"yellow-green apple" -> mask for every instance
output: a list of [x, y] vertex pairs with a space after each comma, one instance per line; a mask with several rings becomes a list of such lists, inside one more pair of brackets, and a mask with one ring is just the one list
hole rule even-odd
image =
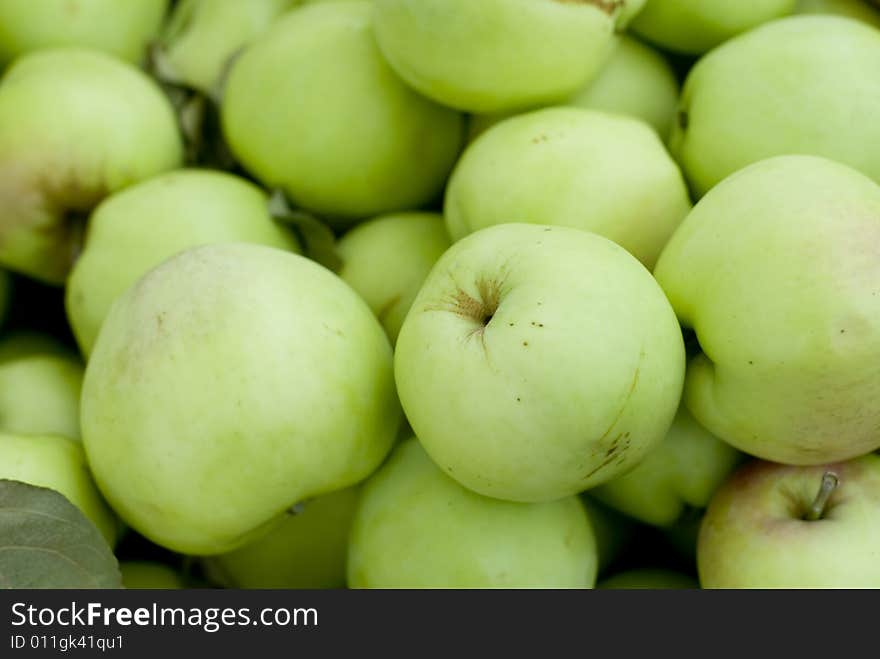
[[157, 176], [113, 194], [103, 201], [90, 216], [83, 250], [70, 273], [66, 286], [65, 301], [68, 319], [83, 354], [89, 355], [102, 322], [115, 299], [146, 272], [168, 258], [188, 248], [206, 244], [237, 242], [255, 243], [298, 252], [299, 246], [294, 234], [270, 217], [268, 195], [253, 183], [231, 174], [212, 170], [182, 169]]
[[155, 561], [133, 560], [124, 560], [119, 562], [119, 567], [122, 577], [123, 587], [127, 589], [146, 589], [161, 590], [184, 589], [186, 585], [180, 573], [169, 565]]
[[403, 324], [395, 350], [395, 372], [399, 395], [410, 425], [428, 453], [447, 474], [482, 495], [517, 501], [545, 501], [578, 493], [601, 484], [635, 466], [666, 435], [678, 407], [684, 375], [685, 355], [681, 330], [670, 305], [648, 270], [624, 249], [599, 235], [577, 229], [511, 222], [484, 229], [453, 244], [432, 269]]
[[54, 47], [79, 47], [96, 49], [133, 63], [140, 63], [145, 56], [148, 44], [157, 34], [169, 5], [169, 0], [75, 0], [0, 0], [0, 63], [8, 61], [28, 52]]
[[578, 108], [552, 107], [513, 117], [490, 128], [468, 147], [455, 167], [445, 194], [444, 214], [451, 237], [456, 240], [478, 229], [507, 222], [527, 222], [572, 227], [597, 233], [618, 243], [651, 268], [669, 237], [692, 207], [681, 171], [655, 132], [641, 120]]
[[160, 546], [185, 554], [206, 555], [229, 552], [266, 532], [299, 502], [352, 485], [367, 477], [384, 459], [396, 437], [401, 415], [394, 387], [391, 346], [382, 328], [364, 301], [335, 274], [307, 258], [277, 248], [241, 243], [196, 247], [180, 253], [148, 272], [116, 300], [105, 320], [87, 364], [82, 393], [81, 418], [83, 440], [96, 481], [112, 506], [133, 529]]
[[56, 49], [33, 52], [14, 61], [0, 82], [0, 265], [56, 285], [63, 283], [79, 249], [84, 220], [90, 210], [108, 194], [143, 179], [178, 166], [182, 156], [180, 137], [171, 105], [158, 86], [140, 70], [107, 54], [85, 49]]
[[629, 27], [632, 21], [643, 9], [648, 0], [623, 0], [616, 3], [622, 6], [618, 15], [617, 24], [618, 31], [622, 31]]
[[751, 163], [777, 155], [797, 153], [821, 156], [848, 164], [880, 182], [880, 150], [867, 146], [880, 143], [880, 123], [876, 119], [880, 98], [880, 30], [836, 15], [797, 15], [768, 23], [728, 42], [700, 59], [688, 74], [683, 88], [680, 111], [669, 144], [673, 154], [682, 166], [694, 194], [700, 196], [729, 175]]
[[597, 583], [596, 589], [642, 589], [659, 590], [682, 589], [699, 589], [699, 583], [696, 578], [678, 571], [661, 568], [632, 568], [606, 577]]
[[251, 173], [269, 187], [281, 188], [296, 205], [325, 216], [337, 225], [387, 212], [417, 208], [439, 196], [464, 140], [463, 118], [459, 113], [434, 103], [412, 91], [390, 68], [377, 49], [372, 29], [372, 2], [360, 1], [315, 4], [290, 11], [245, 50], [233, 64], [223, 93], [222, 128], [233, 153]]
[[182, 0], [176, 4], [164, 29], [159, 44], [163, 59], [163, 72], [177, 83], [184, 84], [216, 99], [221, 89], [223, 75], [232, 58], [267, 29], [280, 15], [298, 4], [298, 0]]
[[211, 581], [228, 588], [249, 589], [337, 589], [346, 587], [346, 562], [349, 534], [359, 493], [358, 487], [351, 487], [318, 497], [305, 503], [301, 510], [288, 514], [277, 526], [262, 537], [234, 551], [206, 558], [202, 562], [206, 573]]
[[80, 440], [79, 406], [84, 367], [80, 358], [48, 335], [25, 333], [17, 333], [0, 339], [0, 432], [25, 435], [58, 435], [76, 440]]
[[592, 0], [565, 2], [553, 0], [375, 0], [375, 31], [379, 48], [397, 73], [419, 92], [447, 106], [470, 112], [489, 113], [531, 106], [563, 99], [581, 87], [598, 72], [608, 55], [623, 3]]
[[819, 14], [834, 14], [859, 20], [880, 29], [880, 12], [870, 6], [863, 0], [799, 0], [794, 13]]
[[742, 454], [730, 445], [716, 437], [696, 422], [685, 407], [681, 406], [666, 436], [635, 468], [590, 491], [590, 495], [618, 511], [647, 524], [665, 527], [676, 522], [688, 508], [705, 508], [715, 491], [742, 461]]
[[[580, 90], [565, 100], [562, 104], [599, 110], [614, 114], [621, 114], [641, 119], [653, 127], [664, 141], [668, 139], [677, 112], [680, 88], [676, 74], [667, 58], [655, 49], [624, 33], [616, 38], [613, 51], [597, 76]], [[520, 112], [509, 113], [472, 115], [469, 120], [469, 140], [473, 141], [478, 135], [502, 120]]]
[[120, 529], [117, 519], [102, 497], [91, 476], [82, 445], [78, 442], [65, 437], [49, 435], [19, 435], [0, 432], [0, 479], [8, 479], [54, 490], [63, 495], [85, 515], [98, 529], [111, 546], [115, 545]]
[[634, 38], [627, 35], [620, 35], [611, 56], [595, 80], [568, 99], [567, 104], [635, 117], [643, 120], [654, 128], [665, 143], [671, 131], [676, 113], [680, 91], [678, 79], [670, 63], [662, 53]]
[[593, 498], [587, 492], [581, 495], [582, 502], [587, 512], [596, 542], [598, 575], [601, 576], [604, 572], [619, 556], [635, 535], [637, 528], [636, 522]]
[[751, 0], [747, 2], [732, 2], [728, 0], [650, 0], [629, 25], [629, 29], [639, 36], [668, 50], [691, 54], [702, 54], [739, 34], [746, 32], [762, 24], [792, 13], [797, 0]]
[[383, 216], [361, 223], [344, 234], [337, 243], [337, 250], [342, 262], [339, 275], [365, 299], [384, 327], [393, 345], [396, 341], [402, 323], [415, 297], [433, 265], [451, 244], [442, 215], [428, 212], [409, 212]]
[[544, 503], [516, 503], [485, 497], [463, 487], [441, 471], [425, 453], [416, 439], [411, 438], [398, 445], [384, 465], [366, 481], [353, 518], [348, 555], [347, 578], [349, 588], [591, 588], [595, 583], [597, 568], [596, 544], [587, 515], [579, 498], [571, 496]]
[[880, 374], [874, 366], [880, 357], [880, 263], [872, 249], [880, 237], [880, 185], [848, 166], [814, 156], [790, 155], [768, 159], [749, 166], [717, 185], [700, 201], [670, 241], [654, 271], [683, 325], [693, 329], [702, 352], [690, 360], [683, 400], [696, 419], [713, 434], [752, 456], [789, 464], [816, 464], [853, 458], [880, 447]]
[[880, 540], [880, 456], [868, 454], [850, 461], [804, 467], [755, 460], [739, 469], [712, 498], [699, 532], [697, 555], [700, 584], [707, 589], [730, 588], [880, 588], [880, 562], [877, 557]]

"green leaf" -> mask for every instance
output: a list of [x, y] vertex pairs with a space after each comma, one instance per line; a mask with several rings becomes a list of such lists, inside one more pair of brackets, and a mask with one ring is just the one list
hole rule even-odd
[[61, 494], [53, 490], [10, 480], [0, 479], [0, 588], [9, 589], [29, 588], [36, 589], [105, 589], [122, 587], [118, 563], [111, 549], [97, 528], [72, 504]]

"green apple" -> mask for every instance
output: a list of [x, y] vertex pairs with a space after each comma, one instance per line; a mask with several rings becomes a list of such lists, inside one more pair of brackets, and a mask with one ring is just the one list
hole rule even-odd
[[587, 512], [596, 542], [598, 574], [601, 576], [604, 572], [619, 556], [635, 535], [637, 524], [633, 521], [585, 493], [581, 495], [582, 502]]
[[613, 53], [595, 80], [571, 97], [567, 103], [571, 105], [631, 116], [643, 120], [654, 128], [664, 141], [668, 138], [675, 118], [680, 92], [678, 79], [670, 63], [663, 54], [636, 39], [622, 34], [617, 40]]
[[[676, 115], [680, 91], [677, 77], [670, 63], [663, 54], [636, 39], [624, 34], [615, 39], [615, 46], [608, 60], [594, 80], [566, 100], [563, 104], [630, 116], [641, 119], [653, 127], [664, 141], [668, 138]], [[469, 121], [469, 138], [472, 142], [480, 134], [492, 126], [516, 113], [472, 115]]]
[[0, 432], [0, 478], [22, 482], [55, 490], [63, 495], [85, 515], [101, 532], [110, 545], [114, 547], [119, 531], [118, 520], [103, 499], [91, 476], [82, 445], [78, 442], [65, 437], [48, 435], [19, 435]]
[[82, 49], [53, 49], [27, 54], [13, 63], [0, 82], [0, 265], [49, 283], [62, 284], [78, 252], [84, 220], [89, 211], [108, 194], [143, 179], [178, 166], [183, 153], [173, 108], [158, 86], [137, 68], [103, 53]]
[[165, 71], [175, 80], [210, 96], [217, 97], [223, 75], [232, 58], [259, 36], [282, 14], [298, 4], [298, 0], [181, 0], [175, 6], [162, 34], [160, 45], [163, 52]]
[[26, 334], [13, 334], [0, 339], [0, 432], [25, 435], [58, 435], [76, 440], [80, 439], [79, 406], [84, 367], [80, 359], [66, 348], [47, 336]]
[[140, 63], [145, 56], [148, 44], [157, 34], [168, 7], [170, 0], [83, 0], [0, 0], [0, 63], [39, 49], [74, 46], [99, 50], [132, 63]]
[[880, 13], [862, 0], [799, 0], [794, 13], [813, 14], [834, 14], [859, 20], [880, 29]]
[[372, 2], [360, 1], [322, 3], [297, 9], [278, 20], [268, 32], [248, 47], [231, 68], [222, 103], [222, 125], [228, 144], [241, 163], [267, 186], [281, 188], [295, 204], [326, 217], [338, 226], [381, 213], [420, 207], [439, 196], [463, 142], [463, 116], [427, 100], [408, 88], [384, 61], [375, 44], [372, 28]]
[[788, 15], [793, 11], [797, 0], [751, 0], [747, 2], [732, 2], [728, 0], [650, 0], [629, 25], [630, 30], [639, 36], [668, 50], [691, 54], [702, 54], [736, 36], [764, 23]]
[[768, 460], [790, 464], [814, 464], [849, 459], [880, 448], [880, 374], [874, 366], [880, 358], [880, 263], [871, 249], [880, 236], [880, 185], [845, 165], [813, 156], [780, 156], [751, 165], [716, 186], [697, 205], [667, 245], [654, 272], [684, 325], [694, 330], [702, 351], [689, 364], [683, 400], [696, 419], [715, 435], [747, 453]]
[[880, 31], [858, 22], [837, 16], [801, 15], [775, 21], [734, 39], [701, 58], [687, 76], [683, 89], [680, 113], [669, 142], [671, 150], [683, 168], [695, 195], [701, 196], [726, 177], [749, 164], [772, 156], [796, 153], [822, 156], [848, 164], [880, 182], [880, 150], [867, 146], [880, 143], [880, 123], [875, 119], [880, 98]]
[[714, 496], [700, 529], [697, 552], [700, 583], [706, 589], [731, 588], [880, 588], [880, 562], [876, 561], [880, 539], [880, 456], [869, 454], [850, 461], [805, 467], [784, 465], [756, 460], [738, 470]]
[[681, 406], [664, 440], [655, 448], [633, 469], [590, 491], [591, 495], [611, 507], [644, 523], [656, 526], [667, 526], [676, 522], [688, 507], [705, 508], [714, 492], [740, 463], [742, 458], [740, 452], [716, 437], [696, 422], [685, 407]]
[[588, 518], [579, 497], [571, 496], [544, 503], [514, 503], [481, 496], [448, 477], [430, 460], [414, 437], [398, 445], [384, 465], [365, 483], [355, 514], [350, 537], [347, 572], [349, 588], [589, 588], [595, 584], [597, 569], [596, 544]]
[[614, 574], [601, 580], [596, 586], [597, 589], [644, 589], [659, 590], [682, 589], [699, 589], [699, 582], [694, 577], [674, 570], [659, 568], [633, 568], [628, 570]]
[[305, 503], [302, 510], [288, 515], [275, 528], [259, 539], [231, 552], [207, 558], [202, 562], [210, 580], [229, 588], [248, 589], [340, 589], [346, 586], [346, 562], [349, 534], [359, 493], [358, 487], [351, 487], [318, 497]]
[[624, 30], [629, 27], [632, 21], [643, 9], [648, 0], [623, 0], [623, 2], [618, 2], [622, 7], [618, 16], [617, 25], [619, 31]]
[[618, 243], [651, 268], [667, 240], [691, 208], [687, 187], [678, 167], [665, 148], [657, 133], [640, 120], [580, 108], [552, 107], [513, 117], [493, 126], [468, 147], [454, 169], [445, 194], [444, 213], [451, 237], [456, 240], [474, 231], [500, 223], [523, 222], [571, 227], [597, 233]]
[[124, 560], [119, 563], [123, 586], [127, 589], [148, 589], [161, 590], [184, 589], [186, 585], [182, 577], [177, 570], [168, 565], [153, 561], [131, 560]]
[[156, 544], [181, 554], [207, 555], [229, 552], [266, 532], [296, 503], [360, 482], [382, 462], [394, 442], [401, 416], [394, 386], [391, 346], [381, 326], [363, 300], [334, 273], [301, 256], [272, 247], [242, 243], [202, 246], [185, 251], [154, 268], [116, 300], [104, 322], [86, 367], [81, 408], [83, 440], [96, 481], [113, 507], [131, 527]]
[[665, 436], [678, 407], [684, 375], [685, 357], [682, 334], [672, 308], [648, 270], [618, 245], [593, 233], [564, 227], [511, 223], [483, 229], [454, 244], [438, 261], [421, 289], [401, 329], [395, 351], [395, 372], [398, 392], [409, 423], [430, 456], [453, 478], [482, 495], [517, 501], [545, 501], [574, 494], [596, 486], [634, 467]]
[[433, 265], [451, 244], [442, 215], [425, 212], [410, 212], [387, 215], [362, 223], [348, 231], [337, 243], [337, 251], [343, 263], [338, 274], [365, 299], [384, 327], [393, 345], [409, 308]]
[[549, 0], [375, 0], [375, 33], [380, 49], [396, 72], [419, 92], [445, 105], [469, 112], [488, 113], [532, 106], [564, 99], [596, 75], [607, 57], [612, 44], [615, 26], [624, 3], [601, 0], [581, 0], [577, 2]]
[[84, 355], [90, 354], [101, 325], [114, 300], [146, 272], [168, 258], [190, 247], [212, 243], [247, 242], [299, 252], [298, 243], [293, 233], [271, 218], [267, 194], [247, 180], [223, 172], [193, 169], [183, 169], [163, 174], [127, 188], [106, 198], [90, 216], [84, 248], [68, 277], [65, 300], [68, 320]]

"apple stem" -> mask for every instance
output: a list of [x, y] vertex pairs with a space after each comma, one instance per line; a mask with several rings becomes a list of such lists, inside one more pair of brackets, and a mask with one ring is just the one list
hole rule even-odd
[[805, 515], [804, 519], [808, 521], [815, 521], [822, 518], [831, 495], [839, 484], [839, 478], [834, 472], [826, 471], [823, 475], [819, 490], [811, 506]]

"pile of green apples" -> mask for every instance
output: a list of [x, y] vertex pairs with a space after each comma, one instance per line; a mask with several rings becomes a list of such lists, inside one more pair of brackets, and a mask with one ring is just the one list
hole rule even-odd
[[[25, 486], [70, 503], [114, 561], [112, 584], [136, 588], [880, 588], [880, 3], [863, 0], [199, 0], [0, 0], [0, 514], [0, 547], [65, 539], [64, 527], [29, 526], [13, 509]], [[31, 562], [24, 583], [55, 588], [58, 575]]]

